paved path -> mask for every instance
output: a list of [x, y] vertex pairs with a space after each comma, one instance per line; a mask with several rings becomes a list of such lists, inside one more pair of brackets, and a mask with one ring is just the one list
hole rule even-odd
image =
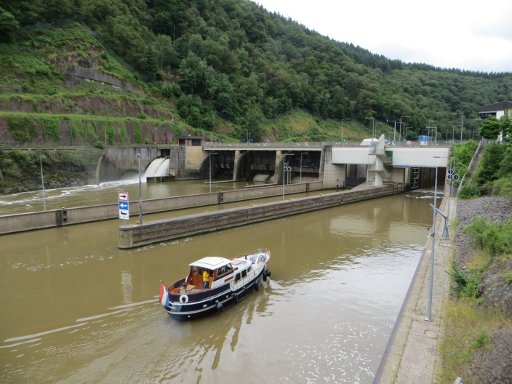
[[[428, 321], [428, 310], [430, 279], [430, 262], [432, 255], [432, 237], [428, 238], [414, 277], [408, 292], [377, 374], [374, 383], [414, 384], [431, 383], [436, 383], [436, 372], [439, 368], [440, 363], [438, 351], [442, 338], [443, 328], [444, 306], [449, 294], [450, 281], [449, 277], [450, 259], [453, 245], [452, 240], [455, 234], [450, 231], [448, 239], [442, 238], [444, 226], [444, 219], [441, 215], [437, 215], [434, 251], [434, 281], [432, 293], [431, 321]], [[444, 198], [440, 210], [446, 213], [448, 200], [450, 200], [449, 224], [455, 218], [456, 208], [456, 198]]]

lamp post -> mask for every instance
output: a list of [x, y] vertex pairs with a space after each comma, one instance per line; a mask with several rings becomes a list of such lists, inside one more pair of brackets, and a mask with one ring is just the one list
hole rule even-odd
[[141, 154], [139, 153], [137, 154], [138, 162], [138, 180], [139, 184], [138, 188], [139, 198], [139, 225], [143, 224], [142, 200], [142, 196], [141, 179]]
[[286, 156], [292, 156], [295, 154], [283, 154], [283, 166], [282, 185], [282, 196], [283, 202], [285, 199], [285, 178], [286, 172], [290, 172], [291, 170], [291, 168], [285, 160], [286, 158]]
[[212, 181], [211, 183], [212, 172], [211, 159], [212, 155], [216, 155], [218, 153], [210, 153], [209, 156], [209, 190], [210, 194], [212, 191], [212, 186], [211, 188]]
[[344, 125], [343, 125], [345, 120], [349, 121], [352, 120], [348, 118], [344, 118], [342, 119], [341, 134], [341, 141], [343, 145], [344, 131]]
[[435, 224], [436, 214], [436, 206], [437, 188], [437, 184], [438, 168], [436, 165], [435, 170], [435, 188], [433, 200], [433, 218], [431, 236], [432, 240], [431, 247], [430, 274], [429, 279], [429, 294], [428, 299], [427, 320], [432, 322], [432, 303], [433, 285], [434, 271], [435, 249], [435, 234], [436, 228]]
[[[434, 278], [434, 272], [435, 250], [435, 244], [436, 222], [436, 213], [438, 212], [442, 214], [447, 221], [448, 216], [438, 210], [436, 205], [437, 193], [438, 164], [435, 167], [435, 186], [432, 209], [433, 207], [433, 217], [431, 237], [432, 237], [431, 250], [430, 270], [429, 283], [429, 294], [428, 299], [427, 320], [432, 322], [432, 298]], [[433, 156], [433, 158], [437, 159], [442, 157], [437, 156]], [[446, 228], [446, 220], [445, 222], [445, 230]]]
[[45, 192], [44, 179], [42, 161], [42, 157], [40, 154], [40, 167], [41, 179], [42, 189], [43, 203], [44, 211], [46, 211], [46, 207]]
[[300, 160], [299, 175], [299, 182], [302, 183], [302, 158], [303, 154], [309, 154], [309, 152], [301, 152], [300, 156]]
[[399, 120], [400, 128], [400, 141], [403, 141], [402, 130], [402, 123], [404, 123], [406, 122], [403, 122], [403, 118], [411, 117], [408, 115], [404, 115], [400, 117], [400, 122]]
[[371, 117], [366, 118], [368, 119], [372, 119], [372, 139], [375, 138], [375, 119], [372, 115]]
[[464, 116], [462, 112], [461, 115], [461, 125], [460, 140], [462, 143], [463, 136], [463, 132], [464, 120]]

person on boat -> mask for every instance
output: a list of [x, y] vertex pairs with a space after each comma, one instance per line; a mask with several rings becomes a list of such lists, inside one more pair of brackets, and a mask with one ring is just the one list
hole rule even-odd
[[204, 269], [202, 277], [203, 279], [203, 286], [205, 290], [208, 289], [209, 283], [209, 273], [207, 269]]

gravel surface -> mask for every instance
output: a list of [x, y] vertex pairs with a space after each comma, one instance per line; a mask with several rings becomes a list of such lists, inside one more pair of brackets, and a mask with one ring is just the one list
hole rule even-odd
[[[485, 384], [499, 384], [512, 383], [512, 329], [504, 327], [492, 333], [490, 344], [477, 351], [473, 361], [468, 365], [467, 377], [471, 382]], [[493, 222], [505, 222], [509, 220], [512, 209], [512, 205], [509, 200], [499, 197], [483, 197], [478, 199], [466, 200], [457, 200], [457, 217], [458, 223], [455, 241], [457, 251], [455, 258], [457, 265], [465, 269], [475, 253], [475, 248], [470, 237], [462, 232], [464, 226], [471, 223], [474, 217], [481, 216]], [[512, 259], [494, 257], [487, 271], [483, 274], [480, 288], [482, 293], [482, 306], [495, 309], [501, 312], [507, 318], [512, 320], [512, 283], [504, 279], [504, 271], [512, 271]]]

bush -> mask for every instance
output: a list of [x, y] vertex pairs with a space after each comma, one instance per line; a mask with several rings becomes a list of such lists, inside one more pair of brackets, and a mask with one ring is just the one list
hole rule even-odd
[[467, 233], [471, 235], [475, 241], [475, 244], [481, 249], [488, 251], [491, 256], [500, 255], [508, 253], [512, 253], [512, 220], [506, 223], [492, 223], [485, 219], [480, 217], [476, 217], [473, 222], [464, 228], [464, 233]]
[[60, 134], [59, 119], [52, 117], [46, 117], [41, 119], [43, 130], [45, 137], [46, 140], [50, 140], [56, 143], [60, 141]]
[[484, 330], [481, 330], [476, 336], [474, 340], [472, 345], [474, 349], [480, 349], [484, 347], [490, 342], [491, 338], [488, 333]]
[[480, 295], [480, 273], [476, 271], [466, 272], [459, 267], [458, 267], [454, 261], [452, 264], [452, 271], [450, 275], [454, 284], [452, 287], [452, 293], [455, 297], [460, 298], [478, 298]]
[[478, 186], [484, 186], [488, 183], [498, 179], [499, 178], [498, 174], [500, 170], [500, 164], [503, 157], [505, 153], [506, 146], [502, 145], [498, 143], [494, 143], [487, 146], [484, 152], [482, 157], [481, 162], [475, 174], [474, 178]]
[[468, 186], [463, 186], [457, 196], [458, 198], [463, 199], [471, 199], [480, 195], [478, 189], [470, 185]]
[[16, 142], [21, 143], [28, 143], [35, 139], [36, 135], [36, 131], [34, 122], [30, 119], [25, 117], [21, 117], [13, 116], [6, 119], [9, 130], [12, 136]]
[[492, 192], [493, 194], [502, 196], [512, 200], [512, 178], [508, 177], [509, 178], [505, 177], [497, 180], [492, 183]]
[[173, 98], [178, 96], [181, 95], [181, 90], [178, 84], [168, 82], [164, 82], [161, 87], [160, 90], [161, 94], [165, 97], [169, 98]]

